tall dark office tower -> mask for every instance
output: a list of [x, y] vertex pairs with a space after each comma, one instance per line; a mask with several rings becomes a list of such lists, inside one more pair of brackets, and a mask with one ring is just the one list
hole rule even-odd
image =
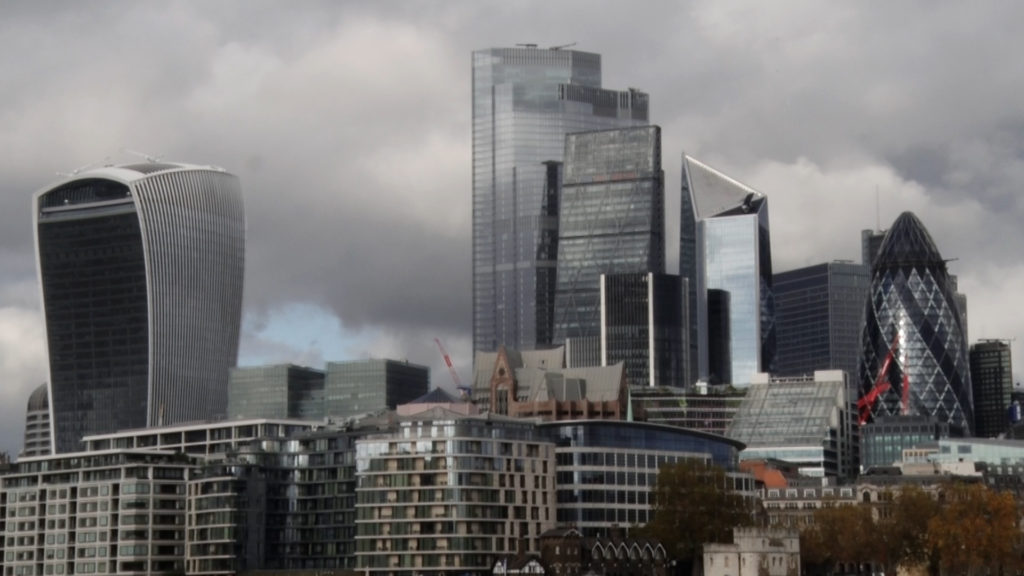
[[862, 339], [863, 353], [860, 374], [860, 400], [862, 419], [894, 415], [918, 415], [934, 417], [938, 422], [961, 428], [968, 434], [973, 424], [973, 409], [971, 379], [961, 314], [949, 281], [945, 262], [920, 220], [910, 212], [904, 212], [897, 219], [886, 235], [876, 260], [870, 290], [865, 309], [865, 324]]
[[872, 267], [881, 247], [886, 231], [864, 229], [861, 233], [861, 242], [862, 264], [870, 268]]
[[[680, 273], [685, 276], [692, 274], [697, 280], [694, 293], [698, 336], [698, 377], [706, 381], [710, 375], [708, 294], [711, 289], [728, 292], [729, 333], [728, 352], [732, 385], [745, 388], [756, 373], [773, 371], [776, 345], [775, 320], [767, 197], [762, 194], [689, 156], [683, 156], [683, 191], [680, 260]], [[695, 225], [691, 232], [688, 228], [691, 217]]]
[[848, 397], [856, 398], [857, 385], [855, 381], [859, 374], [864, 303], [871, 283], [870, 268], [865, 265], [842, 262], [829, 262], [776, 274], [773, 279], [773, 290], [775, 297], [777, 343], [776, 374], [783, 376], [811, 375], [817, 370], [843, 370], [853, 384]]
[[985, 340], [970, 347], [969, 359], [975, 414], [975, 435], [984, 438], [993, 438], [1006, 431], [1010, 423], [1009, 413], [1013, 383], [1010, 345], [1006, 341], [994, 340]]
[[237, 359], [242, 299], [245, 229], [242, 195], [237, 178], [218, 168], [153, 162], [85, 171], [35, 194], [33, 199], [36, 245], [48, 343], [53, 444], [56, 453], [77, 450], [82, 435], [209, 418], [225, 414], [228, 372]]
[[732, 382], [732, 373], [729, 292], [724, 290], [710, 289], [706, 291], [707, 328], [704, 333], [707, 340], [708, 370], [705, 380], [712, 385], [727, 384]]
[[546, 161], [561, 161], [567, 133], [640, 125], [648, 123], [648, 95], [635, 90], [617, 91], [601, 89], [601, 60], [596, 53], [531, 47], [482, 49], [473, 53], [473, 317], [474, 351], [495, 351], [501, 344], [516, 349], [530, 349], [551, 343], [553, 319], [552, 308], [557, 238], [558, 209], [545, 192]]
[[661, 168], [660, 128], [653, 126], [632, 128], [572, 134], [565, 138], [565, 159], [561, 193], [555, 302], [555, 343], [562, 344], [569, 338], [599, 337], [601, 325], [599, 283], [602, 274], [664, 272], [664, 176]]
[[681, 386], [686, 376], [683, 353], [686, 334], [684, 295], [686, 280], [676, 275], [648, 273], [606, 274], [600, 276], [600, 318], [601, 366], [611, 366], [623, 361], [631, 386]]

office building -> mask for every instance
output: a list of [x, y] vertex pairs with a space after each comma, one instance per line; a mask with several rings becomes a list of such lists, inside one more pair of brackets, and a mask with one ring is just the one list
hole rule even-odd
[[630, 386], [630, 401], [633, 420], [674, 426], [721, 436], [725, 435], [745, 397], [745, 390], [738, 390], [728, 386], [700, 386], [695, 388]]
[[637, 90], [615, 91], [601, 88], [601, 58], [598, 54], [558, 48], [545, 49], [531, 46], [478, 50], [472, 54], [473, 180], [473, 315], [474, 351], [495, 351], [501, 344], [516, 349], [532, 349], [553, 343], [553, 310], [558, 234], [558, 201], [547, 181], [549, 175], [558, 173], [543, 163], [563, 160], [566, 133], [644, 125], [648, 123], [648, 95]]
[[490, 570], [496, 558], [523, 553], [538, 553], [539, 535], [555, 526], [555, 446], [538, 432], [534, 423], [495, 415], [468, 416], [435, 409], [400, 420], [397, 432], [370, 436], [356, 441], [358, 485], [356, 489], [356, 570], [365, 574], [393, 574], [412, 571], [439, 574], [483, 573]]
[[562, 344], [569, 338], [599, 337], [601, 333], [600, 279], [602, 274], [640, 274], [664, 272], [664, 176], [661, 166], [660, 128], [653, 126], [570, 134], [565, 139], [565, 161], [560, 198], [555, 305], [555, 343]]
[[870, 270], [868, 266], [844, 262], [829, 262], [780, 273], [774, 275], [773, 288], [775, 299], [777, 346], [776, 374], [787, 376], [809, 375], [818, 370], [843, 370], [853, 384], [851, 397], [855, 397], [861, 352], [861, 341], [864, 304], [871, 282]]
[[50, 426], [50, 414], [48, 396], [48, 386], [44, 383], [36, 388], [31, 394], [27, 404], [24, 441], [23, 449], [18, 458], [49, 455], [51, 451]]
[[968, 433], [972, 427], [974, 415], [968, 353], [961, 313], [947, 273], [946, 264], [927, 230], [913, 213], [903, 212], [886, 234], [876, 260], [869, 296], [866, 303], [859, 391], [862, 422], [879, 416], [904, 415], [928, 416]]
[[816, 371], [812, 376], [790, 377], [771, 377], [766, 374], [757, 374], [726, 435], [747, 445], [740, 455], [740, 460], [781, 460], [797, 466], [801, 475], [821, 477], [855, 478], [858, 472], [859, 440], [855, 406], [848, 393], [846, 374], [841, 371]]
[[886, 233], [884, 230], [876, 230], [864, 229], [861, 233], [861, 264], [873, 271], [874, 262], [879, 252]]
[[892, 466], [901, 461], [905, 450], [931, 444], [942, 438], [950, 438], [951, 431], [949, 423], [939, 421], [932, 417], [919, 415], [879, 416], [873, 421], [861, 426], [861, 464], [863, 469]]
[[688, 375], [684, 361], [687, 344], [685, 339], [688, 335], [685, 304], [686, 282], [681, 276], [650, 273], [600, 275], [600, 319], [601, 365], [608, 366], [621, 362], [625, 364], [626, 373], [631, 386], [686, 386]]
[[229, 419], [248, 418], [277, 418], [307, 420], [318, 420], [324, 418], [324, 396], [325, 372], [321, 370], [288, 364], [252, 367], [239, 367], [231, 370], [228, 391], [228, 407], [227, 414]]
[[975, 412], [974, 425], [974, 433], [979, 438], [993, 438], [1007, 431], [1010, 425], [1011, 394], [1013, 389], [1013, 378], [1010, 346], [1008, 342], [999, 340], [985, 340], [970, 347], [969, 360]]
[[716, 297], [718, 314], [728, 312], [728, 340], [716, 343], [719, 360], [728, 358], [729, 378], [716, 377], [717, 383], [728, 383], [738, 387], [746, 387], [756, 373], [774, 371], [776, 336], [767, 196], [688, 156], [683, 157], [680, 274], [697, 278], [693, 295], [698, 339], [698, 377], [705, 381], [712, 380], [709, 328], [712, 320], [708, 302], [712, 290], [724, 292]]
[[369, 413], [395, 409], [397, 405], [408, 403], [427, 393], [430, 381], [428, 367], [403, 361], [384, 359], [361, 360], [327, 363], [323, 395], [324, 401], [324, 416], [332, 418], [347, 418]]
[[57, 452], [77, 451], [82, 435], [223, 416], [226, 410], [228, 374], [237, 357], [241, 314], [245, 231], [242, 195], [237, 178], [218, 168], [152, 162], [82, 171], [34, 195], [33, 210], [39, 277], [41, 284], [49, 358], [49, 386], [54, 448]]
[[537, 426], [553, 445], [557, 464], [557, 521], [560, 526], [574, 526], [585, 538], [606, 535], [613, 529], [645, 524], [653, 518], [653, 491], [660, 467], [686, 460], [696, 460], [725, 469], [730, 488], [752, 498], [754, 489], [754, 477], [737, 471], [738, 455], [744, 444], [725, 437], [669, 426], [639, 422], [578, 420], [574, 421], [541, 423]]

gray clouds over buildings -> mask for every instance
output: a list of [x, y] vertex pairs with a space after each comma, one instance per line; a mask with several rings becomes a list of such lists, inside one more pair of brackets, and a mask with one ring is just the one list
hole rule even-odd
[[[44, 349], [32, 244], [30, 196], [65, 172], [93, 163], [131, 161], [121, 149], [141, 150], [167, 159], [223, 166], [241, 178], [248, 220], [246, 310], [243, 356], [299, 361], [390, 355], [433, 366], [434, 384], [448, 382], [432, 337], [442, 337], [465, 376], [470, 372], [470, 51], [532, 41], [543, 46], [577, 42], [576, 48], [603, 54], [604, 86], [640, 88], [651, 95], [651, 120], [662, 127], [667, 196], [678, 203], [680, 156], [684, 150], [771, 196], [773, 267], [778, 271], [831, 259], [859, 256], [859, 230], [876, 225], [876, 195], [883, 227], [904, 210], [914, 210], [928, 228], [969, 297], [972, 338], [1003, 338], [1024, 333], [1024, 315], [1014, 314], [1017, 289], [1024, 281], [1021, 185], [1024, 181], [1024, 64], [1018, 56], [1024, 42], [1013, 27], [1024, 17], [1024, 6], [912, 3], [893, 5], [715, 2], [652, 2], [645, 5], [529, 2], [277, 3], [273, 2], [49, 4], [5, 2], [0, 27], [0, 323], [0, 449], [18, 451], [26, 398], [45, 376]], [[295, 302], [338, 317], [346, 349], [319, 342], [279, 341], [263, 330]]]

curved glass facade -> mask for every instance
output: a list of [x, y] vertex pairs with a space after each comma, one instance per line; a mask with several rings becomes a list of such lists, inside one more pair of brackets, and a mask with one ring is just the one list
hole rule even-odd
[[651, 493], [661, 466], [685, 460], [696, 459], [711, 462], [729, 471], [735, 488], [743, 492], [753, 491], [753, 478], [734, 473], [743, 443], [715, 435], [669, 426], [637, 422], [590, 420], [542, 423], [537, 426], [555, 445], [556, 466], [557, 518], [559, 525], [575, 525], [586, 538], [608, 533], [611, 527], [645, 524], [653, 517]]
[[241, 315], [245, 228], [241, 190], [236, 177], [215, 168], [153, 163], [134, 166], [106, 167], [82, 174], [35, 195], [36, 244], [48, 343], [54, 449], [59, 452], [76, 450], [83, 435], [215, 417], [226, 412], [228, 369], [236, 363]]
[[875, 264], [869, 297], [866, 305], [860, 378], [860, 393], [864, 412], [870, 410], [870, 417], [904, 414], [929, 416], [969, 432], [973, 419], [973, 402], [965, 332], [959, 307], [942, 257], [924, 226], [914, 214], [906, 212], [899, 216], [883, 240]]

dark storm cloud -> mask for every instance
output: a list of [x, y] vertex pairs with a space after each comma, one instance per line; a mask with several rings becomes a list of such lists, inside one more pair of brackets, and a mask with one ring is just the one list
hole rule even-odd
[[[679, 157], [684, 149], [769, 194], [776, 269], [859, 255], [858, 230], [875, 226], [875, 189], [879, 190], [881, 224], [887, 226], [903, 208], [918, 211], [944, 253], [961, 258], [953, 266], [971, 300], [972, 336], [1013, 337], [1024, 324], [999, 310], [1024, 275], [1016, 247], [1024, 243], [1019, 193], [1024, 177], [1024, 71], [1015, 26], [1024, 16], [1024, 5], [947, 3], [857, 4], [723, 2], [688, 3], [492, 2], [339, 3], [335, 2], [5, 3], [0, 29], [0, 276], [0, 375], [6, 400], [0, 409], [0, 448], [19, 445], [24, 399], [41, 378], [41, 329], [32, 258], [29, 195], [64, 171], [106, 160], [133, 161], [123, 147], [176, 160], [221, 165], [242, 178], [248, 220], [246, 306], [249, 350], [277, 357], [288, 352], [280, 343], [261, 340], [259, 323], [294, 302], [315, 304], [336, 314], [345, 330], [367, 335], [356, 354], [396, 356], [432, 365], [435, 384], [449, 380], [431, 338], [440, 336], [468, 378], [470, 297], [470, 51], [515, 43], [566, 44], [602, 54], [606, 87], [637, 87], [652, 94], [652, 120], [662, 126], [670, 210], [678, 206]], [[335, 360], [334, 351], [312, 348], [295, 352]]]

